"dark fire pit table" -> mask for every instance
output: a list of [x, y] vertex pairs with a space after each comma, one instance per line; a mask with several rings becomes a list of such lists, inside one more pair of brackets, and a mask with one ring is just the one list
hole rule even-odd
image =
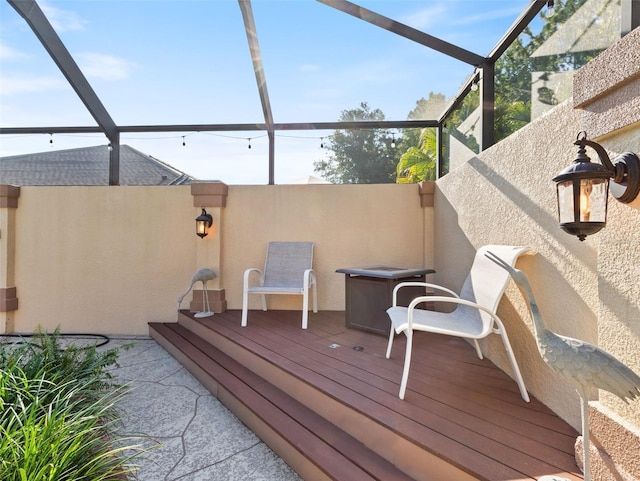
[[[392, 304], [393, 289], [399, 283], [409, 281], [425, 281], [426, 274], [436, 273], [433, 269], [422, 269], [380, 266], [353, 268], [346, 268], [336, 269], [337, 273], [345, 274], [345, 311], [346, 327], [361, 329], [388, 336], [391, 324], [386, 311]], [[425, 294], [424, 287], [410, 286], [400, 290], [397, 304], [407, 306], [414, 298]]]

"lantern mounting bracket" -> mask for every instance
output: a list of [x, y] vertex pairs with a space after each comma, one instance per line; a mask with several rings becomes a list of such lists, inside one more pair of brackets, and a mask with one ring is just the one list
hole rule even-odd
[[618, 187], [611, 185], [611, 194], [619, 201], [623, 203], [629, 203], [636, 199], [640, 191], [640, 158], [635, 154], [631, 152], [626, 152], [617, 157], [612, 161], [604, 148], [598, 143], [587, 139], [585, 130], [578, 134], [577, 139], [573, 144], [580, 147], [580, 152], [584, 153], [584, 147], [588, 146], [595, 150], [603, 166], [611, 173], [611, 177], [613, 181]]

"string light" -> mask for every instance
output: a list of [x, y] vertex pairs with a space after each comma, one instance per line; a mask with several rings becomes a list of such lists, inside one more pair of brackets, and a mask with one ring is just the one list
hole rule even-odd
[[477, 66], [476, 66], [473, 73], [473, 79], [470, 87], [471, 91], [475, 91], [474, 92], [478, 90], [479, 76], [479, 70]]
[[392, 138], [391, 145], [390, 143], [391, 148], [396, 148], [396, 145], [395, 134], [392, 134]]
[[[240, 136], [225, 135], [208, 131], [197, 131], [183, 135], [181, 134], [152, 136], [122, 135], [120, 137], [122, 141], [139, 140], [147, 141], [150, 140], [159, 140], [182, 139], [183, 144], [186, 146], [186, 137], [193, 135], [200, 134], [224, 138], [252, 141], [258, 139], [269, 136], [266, 134], [248, 138]], [[275, 134], [277, 138], [308, 139], [320, 140], [320, 148], [329, 148], [329, 143], [324, 142], [325, 137], [297, 135]], [[100, 134], [68, 133], [57, 133], [55, 134], [63, 137], [84, 139], [97, 138], [105, 138]], [[31, 134], [18, 134], [10, 135], [6, 134], [2, 138], [20, 138]], [[49, 143], [53, 144], [53, 132], [43, 134], [51, 136]], [[378, 129], [359, 129], [357, 130], [365, 131], [380, 130]], [[43, 135], [35, 133], [31, 135]]]
[[[230, 135], [226, 135], [209, 131], [195, 131], [183, 135], [179, 133], [171, 135], [146, 136], [129, 135], [125, 136], [121, 136], [121, 141], [140, 140], [144, 141], [157, 140], [181, 139], [182, 146], [186, 146], [186, 137], [197, 134], [202, 134], [217, 137], [241, 140], [246, 140], [248, 143], [247, 148], [252, 150], [252, 141], [258, 139], [269, 136], [266, 134], [262, 135], [258, 135], [254, 137], [246, 137]], [[313, 136], [295, 135], [277, 134], [276, 137], [281, 138], [304, 139], [320, 139], [320, 149], [330, 149], [330, 142], [325, 142], [325, 136]], [[95, 135], [75, 133], [60, 133], [64, 137], [72, 137], [85, 139], [99, 137], [105, 138], [99, 134]], [[394, 134], [392, 134], [392, 140], [390, 145], [393, 149], [398, 145]], [[53, 132], [49, 132], [49, 144], [53, 147]], [[360, 129], [363, 130], [379, 130], [377, 129]], [[20, 134], [15, 137], [21, 137], [24, 135]]]
[[554, 15], [554, 0], [548, 0], [547, 3], [547, 17], [550, 17]]

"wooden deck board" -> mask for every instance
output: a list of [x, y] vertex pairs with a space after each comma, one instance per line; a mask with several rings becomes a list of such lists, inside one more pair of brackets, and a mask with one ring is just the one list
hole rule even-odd
[[286, 437], [293, 437], [296, 441], [296, 447], [312, 459], [316, 459], [329, 476], [335, 479], [410, 481], [409, 477], [400, 472], [392, 464], [372, 455], [364, 446], [317, 415], [233, 360], [178, 324], [154, 326], [157, 331], [171, 331], [179, 336], [171, 338], [184, 352], [188, 352], [191, 359], [208, 372], [216, 372], [216, 376], [234, 396], [240, 399], [246, 404], [267, 424], [275, 431]]
[[[583, 477], [574, 463], [574, 444], [577, 433], [534, 398], [528, 404], [521, 399], [516, 383], [489, 361], [478, 359], [473, 348], [463, 340], [423, 333], [414, 337], [414, 355], [406, 399], [397, 398], [404, 354], [404, 335], [395, 341], [391, 359], [385, 359], [386, 337], [344, 327], [344, 312], [323, 312], [310, 315], [309, 330], [300, 329], [300, 313], [296, 311], [250, 311], [248, 327], [240, 328], [240, 311], [228, 311], [209, 318], [194, 320], [233, 342], [240, 344], [269, 363], [279, 366], [331, 396], [386, 425], [395, 432], [467, 471], [479, 474], [480, 479], [503, 480], [531, 480], [548, 473], [577, 481]], [[354, 350], [353, 346], [361, 346], [363, 350]]]
[[[480, 360], [465, 341], [434, 335], [415, 335], [415, 358], [424, 362], [412, 362], [411, 381], [408, 391], [408, 397], [414, 393], [424, 396], [433, 394], [442, 399], [448, 394], [451, 402], [465, 401], [471, 393], [474, 403], [483, 405], [497, 412], [501, 416], [516, 412], [518, 420], [529, 421], [533, 426], [546, 425], [551, 429], [559, 428], [574, 441], [576, 435], [574, 430], [564, 423], [558, 426], [557, 417], [547, 408], [539, 402], [526, 403], [522, 401], [516, 383], [487, 360]], [[266, 349], [278, 353], [288, 352], [289, 359], [304, 364], [299, 358], [293, 358], [293, 353], [301, 353], [303, 360], [314, 353], [321, 354], [316, 359], [320, 367], [329, 364], [332, 369], [354, 375], [359, 380], [371, 383], [387, 392], [393, 393], [392, 398], [396, 400], [404, 355], [404, 339], [399, 337], [394, 350], [395, 356], [388, 360], [384, 357], [387, 338], [343, 327], [344, 336], [321, 339], [317, 346], [313, 344], [304, 347], [300, 344], [310, 336], [295, 331], [275, 330], [269, 325], [274, 322], [268, 317], [265, 325], [254, 325], [255, 340], [265, 347], [268, 340], [275, 342]], [[354, 334], [372, 342], [372, 347], [359, 352], [353, 351], [350, 347], [364, 343], [347, 344], [343, 340]], [[345, 348], [337, 349], [327, 349], [328, 344], [340, 343]], [[414, 382], [423, 384], [418, 392], [411, 388]], [[471, 364], [460, 364], [461, 358], [471, 360]], [[344, 363], [331, 363], [334, 358]], [[407, 406], [407, 402], [399, 402], [400, 406]], [[489, 382], [498, 377], [499, 383]], [[328, 370], [330, 376], [334, 375], [334, 370]], [[452, 345], [457, 356], [452, 356]]]

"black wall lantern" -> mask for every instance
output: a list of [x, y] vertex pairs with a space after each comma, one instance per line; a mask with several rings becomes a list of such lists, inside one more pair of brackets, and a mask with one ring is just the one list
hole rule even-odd
[[[636, 199], [640, 190], [640, 160], [636, 154], [627, 152], [611, 160], [603, 147], [598, 143], [588, 140], [585, 131], [579, 133], [574, 144], [578, 146], [578, 155], [571, 165], [558, 174], [553, 180], [557, 185], [557, 196], [560, 227], [567, 233], [577, 236], [582, 241], [589, 235], [596, 233], [604, 227], [606, 223], [609, 182], [612, 178], [611, 193], [620, 202], [629, 203]], [[602, 164], [591, 163], [586, 153], [587, 145], [595, 150]]]
[[213, 220], [211, 215], [207, 213], [203, 207], [202, 212], [196, 219], [196, 233], [199, 237], [203, 238], [208, 235], [208, 229], [212, 226]]

